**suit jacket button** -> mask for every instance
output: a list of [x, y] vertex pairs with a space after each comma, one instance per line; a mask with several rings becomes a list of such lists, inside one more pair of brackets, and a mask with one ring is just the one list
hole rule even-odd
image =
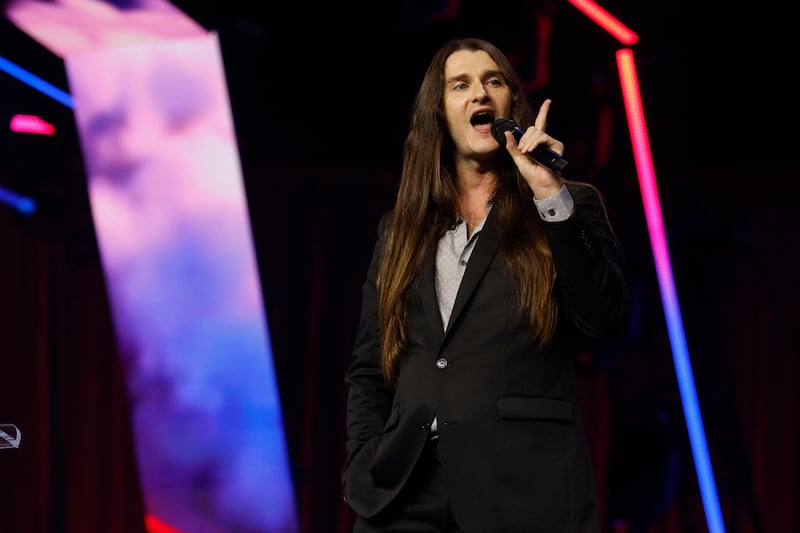
[[439, 369], [443, 369], [447, 367], [448, 363], [448, 361], [444, 358], [440, 358], [436, 360], [436, 365]]

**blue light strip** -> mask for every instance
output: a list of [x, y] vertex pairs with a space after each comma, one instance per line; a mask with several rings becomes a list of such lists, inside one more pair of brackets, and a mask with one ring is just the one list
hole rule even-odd
[[0, 55], [0, 69], [46, 95], [70, 108], [74, 107], [72, 98], [69, 94], [55, 86], [33, 74], [5, 58]]
[[692, 368], [675, 287], [673, 277], [665, 271], [661, 275], [661, 290], [663, 297], [663, 306], [673, 353], [673, 357], [679, 388], [684, 409], [684, 414], [695, 464], [695, 468], [702, 497], [710, 533], [724, 533], [725, 529], [708, 448], [699, 402], [697, 397]]
[[13, 207], [25, 215], [32, 215], [36, 210], [36, 205], [35, 201], [27, 197], [22, 196], [0, 186], [0, 202], [4, 203]]

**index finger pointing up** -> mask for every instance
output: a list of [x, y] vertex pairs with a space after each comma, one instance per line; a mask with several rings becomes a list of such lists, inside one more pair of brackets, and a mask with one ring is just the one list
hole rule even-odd
[[551, 99], [548, 98], [544, 100], [540, 107], [539, 111], [535, 120], [534, 125], [537, 129], [544, 132], [547, 124], [547, 117], [551, 103]]

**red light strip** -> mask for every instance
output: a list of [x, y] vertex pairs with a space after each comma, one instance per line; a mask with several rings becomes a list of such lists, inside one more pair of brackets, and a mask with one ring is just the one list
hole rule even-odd
[[16, 114], [12, 118], [9, 124], [11, 131], [17, 132], [47, 135], [53, 135], [56, 127], [37, 116], [33, 115]]
[[625, 45], [631, 45], [637, 43], [639, 38], [635, 33], [600, 6], [591, 0], [567, 0], [596, 23]]

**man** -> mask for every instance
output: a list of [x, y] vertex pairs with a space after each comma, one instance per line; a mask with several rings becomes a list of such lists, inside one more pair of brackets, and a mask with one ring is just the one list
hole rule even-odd
[[[344, 498], [357, 515], [354, 533], [386, 531], [545, 532], [599, 532], [600, 528], [593, 470], [580, 422], [573, 365], [579, 345], [615, 334], [625, 323], [630, 293], [623, 272], [623, 259], [598, 191], [587, 184], [566, 180], [530, 155], [541, 146], [561, 155], [565, 145], [544, 132], [551, 101], [546, 99], [535, 117], [510, 62], [493, 44], [477, 38], [448, 41], [433, 57], [416, 96], [395, 207], [381, 219], [377, 241], [362, 293], [362, 310], [351, 364], [347, 372], [347, 459], [343, 474]], [[531, 124], [517, 140], [511, 132], [501, 133], [504, 148], [493, 135], [492, 124], [499, 118], [510, 118], [517, 124]]]

